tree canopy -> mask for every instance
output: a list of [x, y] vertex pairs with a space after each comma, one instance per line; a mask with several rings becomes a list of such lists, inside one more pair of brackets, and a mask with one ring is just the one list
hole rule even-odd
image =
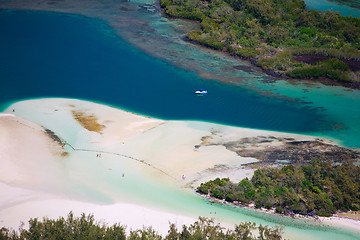
[[[266, 239], [271, 240], [278, 240], [282, 239], [282, 232], [283, 228], [278, 226], [270, 227], [261, 225], [257, 226], [255, 223], [245, 222], [235, 226], [233, 230], [226, 230], [218, 224], [215, 224], [214, 220], [202, 217], [189, 226], [183, 225], [182, 230], [179, 231], [174, 223], [169, 223], [169, 227], [168, 234], [164, 237], [159, 234], [151, 227], [145, 227], [139, 230], [130, 230], [129, 234], [126, 233], [126, 225], [115, 224], [110, 227], [104, 224], [96, 222], [93, 215], [88, 215], [82, 214], [81, 217], [75, 217], [71, 211], [66, 219], [62, 217], [55, 220], [46, 218], [39, 220], [36, 218], [29, 220], [29, 229], [20, 228], [19, 231], [11, 230], [4, 227], [0, 229], [0, 240], [25, 240], [29, 239], [34, 240], [46, 239], [83, 240], [103, 239], [116, 240], [183, 240], [199, 240], [203, 239], [220, 240], [253, 240], [257, 239], [262, 240]], [[258, 236], [253, 235], [254, 231], [259, 232]]]
[[356, 166], [350, 162], [337, 166], [333, 166], [328, 162], [322, 162], [314, 160], [311, 165], [303, 165], [296, 167], [290, 165], [279, 169], [275, 168], [257, 169], [250, 181], [246, 178], [236, 184], [231, 182], [229, 178], [217, 179], [202, 184], [198, 187], [198, 191], [203, 194], [210, 194], [210, 196], [220, 199], [224, 199], [229, 202], [238, 202], [246, 204], [254, 202], [256, 208], [264, 207], [268, 209], [275, 208], [277, 213], [290, 214], [294, 213], [308, 215], [330, 216], [338, 210], [346, 211], [351, 210], [360, 210], [360, 167]]

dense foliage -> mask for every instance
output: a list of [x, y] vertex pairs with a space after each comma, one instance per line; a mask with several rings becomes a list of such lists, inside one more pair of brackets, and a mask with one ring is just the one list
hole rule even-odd
[[161, 0], [161, 5], [167, 15], [200, 21], [201, 30], [192, 30], [186, 35], [189, 39], [209, 47], [220, 50], [224, 50], [245, 58], [250, 58], [264, 69], [272, 69], [280, 74], [298, 78], [311, 77], [315, 78], [322, 77], [344, 81], [360, 81], [360, 71], [355, 74], [352, 72], [360, 69], [334, 69], [331, 64], [323, 63], [312, 65], [294, 60], [293, 56], [315, 48], [318, 54], [339, 59], [350, 59], [360, 64], [360, 19], [351, 16], [343, 17], [338, 12], [306, 10], [304, 0]]
[[275, 208], [277, 212], [281, 213], [290, 214], [294, 213], [310, 215], [329, 216], [339, 210], [347, 211], [350, 210], [359, 210], [360, 204], [360, 167], [356, 166], [350, 162], [337, 166], [333, 166], [328, 162], [313, 161], [311, 165], [304, 165], [297, 167], [290, 165], [280, 169], [272, 168], [256, 170], [251, 180], [244, 179], [237, 184], [233, 183], [227, 178], [213, 180], [202, 184], [198, 187], [198, 191], [204, 194], [209, 194], [213, 197], [231, 202], [237, 201], [246, 204], [254, 202], [256, 208], [264, 207], [268, 209]]
[[[82, 214], [81, 217], [74, 217], [71, 211], [66, 219], [62, 218], [55, 220], [44, 218], [41, 222], [37, 218], [29, 220], [29, 230], [21, 228], [18, 232], [3, 227], [0, 230], [0, 240], [18, 240], [29, 239], [33, 240], [48, 239], [65, 239], [70, 240], [74, 239], [81, 240], [104, 239], [115, 240], [159, 240], [163, 239], [168, 240], [175, 240], [179, 239], [186, 240], [199, 240], [203, 239], [220, 240], [224, 239], [233, 240], [248, 240], [257, 239], [262, 240], [266, 239], [271, 240], [278, 240], [282, 239], [282, 228], [278, 227], [256, 226], [255, 223], [246, 222], [235, 226], [234, 230], [222, 231], [224, 230], [219, 224], [215, 224], [213, 220], [200, 217], [199, 220], [192, 224], [188, 227], [184, 225], [181, 231], [178, 231], [175, 224], [170, 224], [168, 234], [164, 237], [158, 234], [152, 227], [144, 228], [141, 230], [130, 230], [129, 234], [126, 233], [126, 227], [118, 224], [109, 227], [105, 225], [95, 222], [93, 215], [88, 215]], [[252, 234], [253, 230], [259, 233], [256, 237]]]

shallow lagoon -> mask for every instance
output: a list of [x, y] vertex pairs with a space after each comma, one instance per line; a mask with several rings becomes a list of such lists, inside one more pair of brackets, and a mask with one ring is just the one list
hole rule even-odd
[[[101, 144], [81, 127], [65, 109], [80, 109], [89, 109], [89, 113], [94, 111], [87, 106], [70, 100], [64, 103], [62, 99], [37, 100], [17, 103], [6, 110], [10, 114], [14, 107], [18, 116], [37, 123], [45, 128], [51, 129], [72, 146], [80, 150], [74, 152], [70, 149], [70, 155], [61, 161], [50, 161], [46, 159], [30, 161], [23, 160], [19, 167], [33, 180], [15, 179], [8, 184], [23, 188], [52, 193], [70, 200], [110, 208], [118, 203], [127, 203], [136, 204], [140, 208], [144, 207], [158, 211], [179, 215], [180, 220], [183, 216], [193, 218], [200, 216], [211, 217], [228, 227], [243, 221], [250, 221], [271, 226], [282, 224], [285, 228], [285, 237], [292, 239], [325, 239], [329, 238], [342, 239], [356, 239], [357, 233], [345, 229], [333, 228], [301, 219], [295, 219], [249, 209], [214, 204], [198, 196], [190, 189], [180, 188], [178, 183], [168, 176], [181, 176], [173, 173], [171, 169], [166, 170], [170, 175], [159, 174], [162, 165], [150, 150], [159, 149], [171, 146], [160, 142], [172, 140], [174, 137], [183, 138], [184, 134], [178, 134], [167, 135], [154, 129], [132, 137], [126, 140], [126, 144], [111, 145], [111, 147]], [[195, 140], [215, 130], [226, 126], [215, 126], [209, 123], [190, 122], [185, 124], [191, 129], [183, 128], [184, 124], [172, 125], [191, 136], [195, 133]], [[123, 154], [152, 163], [155, 168], [149, 168], [147, 164], [123, 157]], [[192, 149], [193, 144], [174, 139], [175, 144], [183, 150], [181, 142]], [[110, 213], [113, 219], [124, 217], [123, 211]], [[103, 152], [103, 157], [99, 159], [95, 158], [94, 152]], [[143, 224], [149, 225], [153, 222], [144, 220]], [[160, 153], [160, 162], [166, 160]], [[166, 151], [175, 154], [171, 149]], [[73, 211], [79, 211], [75, 206]], [[104, 216], [105, 221], [110, 216]], [[138, 148], [145, 148], [144, 152]], [[126, 178], [121, 176], [125, 172]], [[53, 111], [55, 107], [59, 111]], [[4, 179], [5, 184], [9, 181]], [[13, 212], [9, 211], [13, 217]]]

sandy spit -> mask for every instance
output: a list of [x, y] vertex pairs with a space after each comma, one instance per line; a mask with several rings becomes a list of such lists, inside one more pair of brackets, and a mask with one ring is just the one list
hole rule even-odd
[[[212, 141], [227, 142], [247, 137], [289, 137], [299, 140], [312, 140], [316, 137], [233, 127], [209, 123], [188, 121], [165, 121], [146, 117], [99, 104], [72, 99], [40, 99], [18, 102], [8, 107], [0, 116], [0, 210], [0, 222], [3, 226], [18, 228], [21, 221], [25, 222], [32, 217], [52, 217], [65, 216], [72, 210], [75, 214], [86, 213], [93, 213], [97, 220], [110, 224], [119, 222], [128, 226], [128, 230], [151, 225], [162, 235], [167, 233], [169, 221], [175, 223], [180, 229], [183, 224], [189, 224], [195, 221], [198, 216], [156, 204], [156, 200], [146, 199], [136, 190], [138, 185], [148, 184], [149, 188], [156, 188], [162, 186], [167, 189], [189, 193], [202, 182], [219, 177], [227, 177], [236, 182], [245, 177], [251, 178], [254, 170], [243, 165], [247, 163], [256, 162], [256, 159], [242, 157], [220, 145], [204, 144]], [[90, 131], [75, 117], [74, 112], [80, 112], [85, 116], [91, 116], [91, 121], [102, 126], [101, 131]], [[359, 230], [359, 222], [332, 218], [325, 220], [327, 224], [333, 224]]]

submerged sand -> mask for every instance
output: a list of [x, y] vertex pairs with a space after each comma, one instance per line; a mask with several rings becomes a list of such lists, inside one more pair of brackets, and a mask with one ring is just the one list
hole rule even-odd
[[[227, 177], [236, 182], [246, 177], [250, 178], [255, 170], [244, 164], [258, 162], [253, 158], [240, 156], [221, 145], [208, 145], [210, 141], [229, 142], [244, 138], [264, 137], [281, 138], [292, 138], [298, 140], [314, 140], [316, 137], [233, 127], [203, 122], [185, 121], [166, 121], [150, 118], [99, 104], [72, 99], [40, 99], [19, 102], [12, 105], [0, 115], [0, 189], [2, 196], [0, 200], [0, 221], [3, 226], [17, 228], [21, 221], [25, 222], [32, 217], [51, 217], [66, 216], [71, 209], [75, 214], [86, 213], [93, 213], [96, 218], [110, 224], [118, 222], [134, 229], [147, 225], [151, 225], [162, 234], [166, 234], [169, 221], [177, 224], [179, 229], [184, 224], [193, 223], [202, 212], [186, 212], [178, 205], [174, 207], [164, 200], [163, 194], [168, 194], [168, 198], [184, 195], [193, 195], [193, 189], [202, 182], [219, 177]], [[266, 145], [253, 143], [253, 149], [273, 146], [274, 142], [270, 142]], [[354, 229], [360, 229], [358, 222], [347, 223]], [[90, 120], [87, 125], [82, 123], [87, 116]], [[103, 127], [93, 129], [90, 124]], [[80, 118], [74, 113], [83, 113]]]

